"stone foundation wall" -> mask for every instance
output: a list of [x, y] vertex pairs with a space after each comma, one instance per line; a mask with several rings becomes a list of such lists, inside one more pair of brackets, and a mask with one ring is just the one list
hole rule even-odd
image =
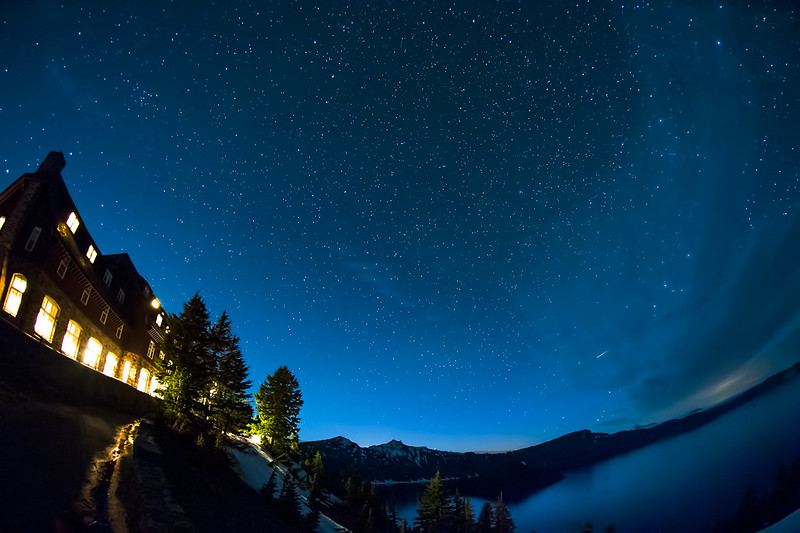
[[0, 317], [0, 382], [7, 382], [14, 385], [20, 391], [40, 398], [72, 404], [82, 404], [105, 408], [136, 416], [142, 416], [155, 410], [157, 400], [119, 381], [87, 367], [81, 363], [66, 356], [20, 331]]

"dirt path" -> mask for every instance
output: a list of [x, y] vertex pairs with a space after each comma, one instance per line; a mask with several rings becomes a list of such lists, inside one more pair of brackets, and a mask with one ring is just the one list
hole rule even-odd
[[11, 532], [79, 531], [82, 524], [74, 524], [76, 517], [72, 504], [81, 496], [81, 489], [95, 457], [106, 451], [115, 441], [118, 430], [133, 421], [134, 417], [96, 408], [18, 399], [0, 404], [0, 533]]

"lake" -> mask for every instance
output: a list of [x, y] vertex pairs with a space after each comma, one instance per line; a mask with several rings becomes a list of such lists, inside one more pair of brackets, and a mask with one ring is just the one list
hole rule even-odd
[[[592, 523], [596, 531], [604, 531], [612, 523], [618, 531], [655, 530], [710, 530], [721, 521], [734, 517], [748, 485], [763, 493], [773, 485], [781, 463], [790, 464], [800, 452], [800, 379], [796, 378], [698, 429], [600, 463], [585, 469], [567, 472], [565, 479], [519, 502], [507, 502], [519, 533], [554, 531], [580, 532], [584, 523]], [[417, 500], [422, 488], [407, 487], [383, 488], [393, 492], [398, 516], [412, 524], [416, 514]], [[471, 497], [476, 516], [485, 500]]]

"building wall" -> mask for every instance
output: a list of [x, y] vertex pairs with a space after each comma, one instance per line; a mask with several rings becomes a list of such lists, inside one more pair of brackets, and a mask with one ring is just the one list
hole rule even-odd
[[[0, 291], [0, 318], [24, 334], [64, 356], [61, 345], [71, 319], [81, 327], [75, 361], [85, 364], [84, 353], [91, 337], [102, 346], [97, 362], [91, 368], [102, 373], [109, 352], [115, 354], [118, 360], [113, 377], [122, 381], [126, 361], [132, 367], [124, 382], [134, 387], [140, 385], [138, 378], [144, 372], [149, 377], [142, 390], [152, 394], [154, 390], [152, 378], [155, 368], [155, 359], [146, 355], [152, 337], [148, 330], [154, 326], [155, 315], [164, 311], [149, 307], [149, 286], [136, 271], [126, 254], [109, 256], [110, 268], [114, 268], [115, 283], [108, 287], [103, 283], [102, 276], [106, 268], [100, 260], [95, 265], [86, 258], [84, 249], [94, 242], [84, 226], [74, 234], [65, 224], [70, 212], [76, 212], [60, 174], [60, 167], [41, 175], [45, 162], [37, 173], [24, 175], [0, 194], [0, 216], [6, 216], [6, 222], [0, 229]], [[34, 332], [35, 323], [45, 295], [55, 301], [59, 310], [52, 339], [48, 340]], [[24, 275], [28, 284], [15, 317], [3, 309], [15, 273]], [[120, 303], [113, 297], [119, 286], [148, 288], [140, 294], [126, 294], [125, 302]], [[43, 228], [33, 250], [26, 250], [25, 246], [34, 227]], [[59, 266], [66, 257], [69, 263], [66, 271], [59, 275]], [[89, 299], [82, 302], [82, 296], [88, 288]], [[107, 310], [105, 323], [100, 319]]]

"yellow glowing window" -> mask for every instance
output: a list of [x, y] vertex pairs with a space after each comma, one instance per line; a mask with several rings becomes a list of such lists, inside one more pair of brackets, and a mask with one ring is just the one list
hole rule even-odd
[[149, 373], [146, 369], [142, 368], [139, 373], [139, 376], [137, 385], [137, 389], [143, 392], [148, 393], [148, 386], [150, 381], [150, 377]]
[[75, 321], [70, 320], [68, 324], [67, 329], [62, 342], [61, 351], [66, 355], [74, 359], [77, 357], [78, 344], [81, 332], [81, 328]]
[[114, 377], [116, 372], [117, 362], [117, 355], [111, 352], [107, 354], [103, 371], [104, 374], [110, 377]]
[[35, 322], [34, 331], [42, 337], [48, 342], [52, 342], [56, 322], [59, 311], [59, 307], [54, 300], [47, 296], [44, 296], [41, 306]]
[[154, 356], [155, 352], [155, 343], [151, 340], [149, 344], [147, 355], [151, 360]]
[[83, 358], [83, 363], [92, 368], [96, 368], [100, 356], [102, 351], [102, 346], [98, 340], [94, 338], [90, 338], [87, 343], [84, 353]]
[[97, 252], [93, 245], [89, 245], [86, 255], [92, 264], [93, 263], [95, 262], [97, 256]]
[[73, 234], [76, 232], [80, 224], [75, 212], [71, 212], [67, 220], [67, 225], [70, 229]]
[[130, 361], [125, 361], [124, 365], [123, 366], [123, 370], [121, 380], [126, 383], [127, 383], [131, 373], [131, 365]]
[[14, 274], [12, 278], [4, 304], [3, 309], [12, 316], [16, 316], [19, 310], [23, 293], [24, 293], [27, 287], [27, 280], [22, 274]]
[[162, 398], [162, 395], [159, 389], [160, 384], [159, 383], [155, 376], [154, 375], [151, 379], [149, 395], [157, 397]]
[[0, 216], [0, 228], [1, 230], [6, 220], [6, 217], [4, 216]]
[[155, 321], [157, 326], [161, 326], [163, 321], [163, 318], [161, 314], [159, 313], [156, 317]]

